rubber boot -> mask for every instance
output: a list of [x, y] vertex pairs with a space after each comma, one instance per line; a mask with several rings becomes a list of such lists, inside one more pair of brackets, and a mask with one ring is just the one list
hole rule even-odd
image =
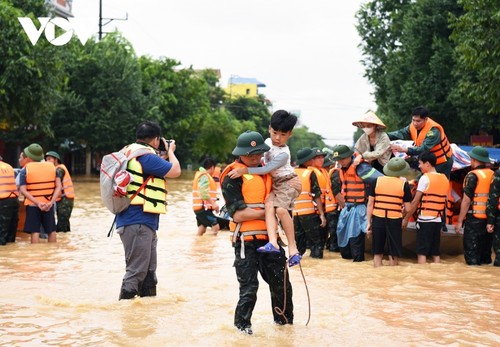
[[120, 291], [119, 300], [128, 299], [133, 299], [137, 294], [135, 292], [131, 292], [123, 289]]
[[139, 296], [142, 297], [152, 296], [156, 296], [156, 288], [157, 280], [154, 272], [148, 271], [148, 272], [144, 280], [140, 289], [139, 290]]

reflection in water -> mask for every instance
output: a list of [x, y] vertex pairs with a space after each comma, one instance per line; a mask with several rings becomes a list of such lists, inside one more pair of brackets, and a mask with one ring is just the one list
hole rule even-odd
[[191, 207], [190, 194], [192, 173], [169, 181], [169, 205], [167, 215], [161, 217], [158, 248], [158, 297], [117, 301], [125, 265], [119, 236], [105, 237], [114, 218], [100, 203], [98, 181], [75, 180], [77, 198], [71, 222], [73, 231], [66, 234], [60, 233], [56, 244], [30, 244], [27, 235], [20, 233], [16, 244], [0, 247], [0, 274], [2, 283], [0, 294], [0, 346], [38, 346], [49, 345], [72, 346], [253, 346], [259, 344], [274, 346], [364, 345], [387, 346], [458, 346], [497, 345], [500, 340], [500, 300], [499, 269], [490, 266], [470, 267], [464, 265], [462, 256], [443, 256], [443, 263], [419, 266], [413, 258], [402, 259], [402, 266], [373, 269], [370, 255], [365, 263], [354, 263], [341, 259], [338, 253], [325, 253], [325, 259], [312, 259], [305, 255], [302, 265], [310, 295], [311, 322], [305, 327], [309, 312], [307, 294], [299, 268], [291, 268], [290, 275], [294, 288], [295, 322], [293, 326], [273, 326], [268, 288], [262, 284], [253, 317], [254, 336], [244, 336], [232, 327], [234, 308], [237, 300], [238, 286], [232, 266], [233, 256], [228, 233], [196, 237], [196, 222]]

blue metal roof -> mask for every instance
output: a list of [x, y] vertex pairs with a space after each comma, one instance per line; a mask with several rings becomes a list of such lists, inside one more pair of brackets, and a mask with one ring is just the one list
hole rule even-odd
[[234, 76], [229, 78], [229, 84], [254, 84], [258, 86], [256, 87], [265, 87], [267, 86], [263, 83], [254, 78], [247, 78]]
[[[500, 148], [486, 147], [484, 147], [488, 150], [489, 156], [490, 158], [498, 162], [500, 161]], [[459, 145], [460, 148], [467, 152], [469, 152], [475, 147], [473, 146], [467, 146]]]

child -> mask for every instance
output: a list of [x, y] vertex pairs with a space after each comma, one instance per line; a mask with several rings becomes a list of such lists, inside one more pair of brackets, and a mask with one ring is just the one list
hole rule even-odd
[[290, 164], [290, 153], [289, 148], [286, 144], [288, 140], [292, 135], [293, 129], [297, 121], [297, 117], [284, 110], [278, 110], [272, 114], [269, 130], [270, 137], [265, 141], [272, 149], [265, 153], [264, 159], [265, 163], [265, 167], [256, 167], [236, 169], [228, 173], [229, 177], [235, 178], [245, 174], [263, 174], [270, 173], [273, 179], [272, 191], [266, 201], [265, 207], [266, 211], [266, 225], [268, 233], [269, 241], [265, 246], [258, 248], [258, 251], [264, 253], [275, 253], [280, 252], [277, 240], [277, 216], [280, 221], [288, 241], [289, 253], [290, 257], [288, 261], [290, 266], [294, 266], [300, 263], [301, 257], [296, 245], [295, 238], [293, 220], [289, 212], [293, 209], [295, 199], [298, 197], [302, 189], [300, 180]]

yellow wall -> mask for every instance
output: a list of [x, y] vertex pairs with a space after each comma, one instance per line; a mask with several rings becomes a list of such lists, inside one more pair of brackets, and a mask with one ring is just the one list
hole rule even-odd
[[227, 94], [231, 97], [243, 96], [252, 97], [257, 97], [257, 93], [258, 89], [256, 84], [229, 84], [226, 88], [225, 90]]

